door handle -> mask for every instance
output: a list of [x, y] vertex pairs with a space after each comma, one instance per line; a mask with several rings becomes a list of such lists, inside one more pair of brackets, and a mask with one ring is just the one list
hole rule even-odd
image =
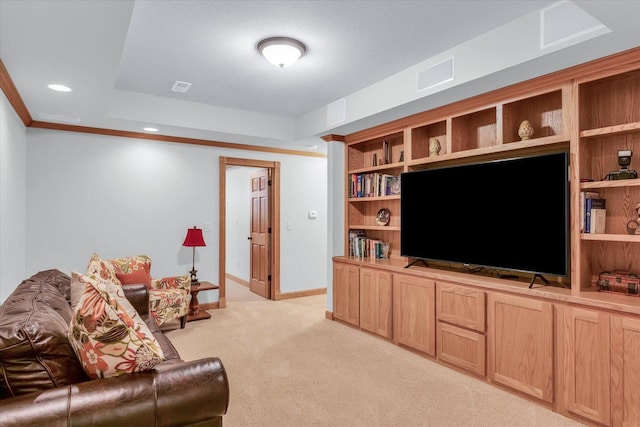
[[252, 240], [252, 237], [247, 237], [248, 240]]

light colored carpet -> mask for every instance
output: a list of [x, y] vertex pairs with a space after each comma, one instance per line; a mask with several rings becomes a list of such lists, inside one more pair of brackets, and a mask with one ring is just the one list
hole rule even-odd
[[227, 282], [227, 308], [209, 311], [213, 318], [189, 323], [184, 330], [174, 329], [166, 332], [184, 360], [190, 360], [210, 356], [220, 357], [228, 373], [230, 384], [230, 403], [228, 413], [224, 418], [225, 427], [263, 426], [268, 427], [345, 426], [353, 427], [387, 426], [542, 426], [546, 427], [583, 425], [537, 405], [363, 332], [325, 318], [326, 294], [275, 302], [259, 298], [242, 285]]

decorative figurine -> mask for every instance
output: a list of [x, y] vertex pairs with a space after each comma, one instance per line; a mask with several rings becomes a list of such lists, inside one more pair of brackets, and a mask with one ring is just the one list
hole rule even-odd
[[518, 134], [521, 138], [521, 140], [528, 140], [534, 133], [534, 129], [531, 124], [528, 120], [523, 120], [520, 125], [518, 130]]
[[429, 147], [429, 155], [432, 156], [438, 156], [441, 150], [441, 146], [440, 142], [437, 138], [433, 138], [430, 142]]
[[628, 221], [626, 227], [627, 229], [627, 233], [632, 235], [637, 234], [635, 235], [640, 235], [640, 203], [638, 203], [637, 205], [636, 203], [634, 210], [635, 210], [637, 214], [637, 218], [636, 219], [632, 219]]

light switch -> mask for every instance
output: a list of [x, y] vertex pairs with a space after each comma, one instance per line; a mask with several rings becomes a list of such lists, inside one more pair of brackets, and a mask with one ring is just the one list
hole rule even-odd
[[286, 229], [288, 230], [292, 230], [292, 223], [291, 221], [287, 221], [286, 224]]
[[204, 231], [207, 232], [211, 232], [212, 230], [212, 223], [210, 222], [205, 222], [204, 225]]

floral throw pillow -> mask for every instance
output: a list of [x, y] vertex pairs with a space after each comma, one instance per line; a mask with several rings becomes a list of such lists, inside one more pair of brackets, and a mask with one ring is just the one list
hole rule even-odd
[[115, 258], [108, 260], [113, 267], [116, 275], [121, 284], [125, 284], [144, 283], [150, 290], [152, 278], [150, 274], [151, 262], [151, 258], [145, 255], [134, 256], [121, 258]]
[[87, 375], [92, 379], [105, 378], [122, 374], [149, 370], [162, 361], [164, 356], [161, 348], [144, 322], [124, 295], [121, 287], [105, 280], [96, 280], [73, 271], [71, 279], [84, 284], [84, 288], [70, 324], [68, 338]]
[[[103, 280], [110, 281], [116, 284], [120, 284], [118, 281], [115, 269], [111, 263], [101, 259], [99, 255], [95, 253], [93, 253], [86, 268], [85, 275], [95, 280]], [[72, 309], [75, 309], [86, 284], [77, 281], [77, 277], [72, 276], [70, 287], [70, 302]]]

